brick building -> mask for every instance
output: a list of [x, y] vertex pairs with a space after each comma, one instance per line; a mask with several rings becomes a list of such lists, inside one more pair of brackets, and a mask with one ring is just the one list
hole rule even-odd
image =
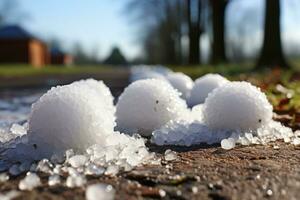
[[29, 33], [21, 27], [17, 26], [6, 26], [0, 29], [0, 63], [27, 64], [31, 65], [38, 68], [42, 67], [50, 63], [50, 58], [47, 45], [41, 40]]

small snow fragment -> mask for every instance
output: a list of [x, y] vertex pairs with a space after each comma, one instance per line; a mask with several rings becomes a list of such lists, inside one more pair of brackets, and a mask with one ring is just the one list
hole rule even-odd
[[95, 184], [87, 187], [86, 194], [86, 199], [89, 200], [113, 200], [115, 196], [115, 190], [111, 185], [103, 184]]
[[8, 181], [10, 177], [9, 176], [7, 173], [0, 173], [0, 182], [4, 182]]
[[106, 169], [105, 174], [105, 175], [109, 175], [113, 176], [117, 174], [119, 171], [119, 167], [116, 165], [111, 165]]
[[236, 142], [234, 138], [229, 138], [227, 139], [223, 139], [221, 142], [221, 147], [226, 150], [229, 150], [234, 148], [235, 146], [235, 144]]
[[51, 186], [57, 185], [61, 183], [61, 179], [59, 175], [55, 174], [50, 176], [49, 175], [48, 181], [48, 185]]
[[68, 160], [68, 161], [71, 166], [75, 168], [81, 167], [85, 165], [85, 164], [88, 160], [89, 159], [85, 156], [83, 155], [76, 155], [72, 157]]
[[81, 187], [85, 185], [87, 181], [85, 176], [80, 174], [76, 174], [78, 175], [69, 175], [66, 181], [66, 186], [70, 188], [79, 187]]
[[22, 190], [31, 190], [41, 185], [41, 182], [39, 176], [37, 174], [29, 172], [30, 173], [27, 173], [26, 177], [19, 182], [19, 189]]
[[294, 138], [292, 142], [292, 144], [296, 145], [294, 146], [300, 145], [300, 138], [296, 137], [298, 138]]
[[92, 175], [97, 176], [102, 175], [105, 171], [106, 170], [102, 167], [100, 167], [94, 164], [89, 164], [86, 168], [85, 170], [85, 174], [88, 175]]
[[51, 173], [53, 166], [51, 162], [47, 159], [43, 159], [39, 161], [37, 165], [36, 170], [44, 173]]
[[24, 126], [17, 124], [13, 124], [10, 129], [11, 133], [16, 134], [16, 135], [21, 136], [27, 134], [27, 131]]
[[178, 158], [177, 153], [169, 149], [167, 150], [166, 150], [164, 154], [165, 154], [165, 160], [168, 161], [172, 161], [177, 159]]
[[3, 200], [12, 200], [16, 198], [20, 195], [20, 192], [19, 192], [15, 190], [10, 190], [12, 191], [6, 192], [5, 194], [1, 194], [0, 192], [0, 199]]
[[159, 194], [161, 198], [164, 198], [166, 195], [166, 191], [162, 189], [159, 189]]

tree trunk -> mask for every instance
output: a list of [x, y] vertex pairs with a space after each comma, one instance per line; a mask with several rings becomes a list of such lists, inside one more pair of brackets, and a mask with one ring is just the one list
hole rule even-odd
[[[189, 39], [189, 64], [198, 64], [200, 61], [200, 51], [199, 44], [200, 40], [198, 28], [198, 25], [193, 22], [192, 17], [191, 0], [187, 0], [187, 13], [188, 21]], [[200, 3], [200, 1], [202, 0], [198, 0], [199, 5]], [[198, 21], [197, 22], [198, 24]]]
[[288, 68], [289, 66], [285, 58], [283, 53], [281, 41], [280, 20], [280, 0], [266, 0], [265, 18], [264, 37], [263, 44], [261, 52], [260, 57], [258, 60], [256, 68], [275, 67], [281, 67]]
[[212, 50], [212, 54], [211, 61], [214, 65], [215, 64], [227, 62], [227, 59], [225, 51], [225, 12], [228, 1], [226, 0], [210, 0], [211, 7], [212, 13], [212, 19], [213, 33]]

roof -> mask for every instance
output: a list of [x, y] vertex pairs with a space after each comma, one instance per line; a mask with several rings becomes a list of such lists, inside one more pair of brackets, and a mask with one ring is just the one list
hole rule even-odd
[[52, 48], [50, 51], [51, 55], [56, 56], [65, 55], [67, 54], [60, 49], [58, 48]]
[[8, 25], [10, 26], [5, 26], [1, 28], [0, 29], [0, 39], [39, 39], [21, 27], [16, 25]]

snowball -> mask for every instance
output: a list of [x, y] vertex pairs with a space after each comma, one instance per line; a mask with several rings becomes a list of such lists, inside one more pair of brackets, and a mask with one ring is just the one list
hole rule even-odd
[[143, 80], [137, 81], [129, 85], [121, 95], [117, 104], [117, 110], [116, 112], [118, 129], [124, 131], [128, 133], [133, 133], [137, 132], [145, 136], [149, 136], [153, 130], [159, 128], [166, 123], [171, 120], [175, 120], [179, 118], [187, 116], [188, 110], [185, 101], [180, 98], [178, 92], [168, 83], [164, 81], [153, 79]]
[[115, 190], [111, 185], [103, 184], [95, 184], [87, 187], [86, 194], [86, 199], [89, 200], [113, 200], [115, 195]]
[[100, 90], [104, 87], [99, 83], [97, 86], [95, 83], [91, 84], [91, 81], [81, 81], [69, 85], [54, 87], [41, 97], [37, 102], [33, 104], [29, 120], [29, 129], [28, 133], [29, 141], [40, 155], [45, 157], [49, 157], [53, 154], [63, 152], [68, 149], [72, 148], [77, 150], [82, 151], [91, 145], [97, 143], [103, 144], [107, 135], [113, 132], [115, 124], [114, 110], [112, 109], [110, 96], [108, 94], [107, 90]]
[[234, 148], [236, 143], [235, 139], [231, 138], [227, 138], [229, 139], [223, 139], [221, 142], [221, 147], [226, 150], [228, 150]]
[[203, 115], [205, 124], [206, 123], [210, 129], [244, 130], [255, 130], [268, 123], [272, 120], [272, 105], [268, 101], [265, 94], [260, 91], [260, 89], [254, 86], [247, 82], [232, 82], [218, 88], [211, 93], [209, 95], [205, 102], [204, 107]]
[[193, 83], [192, 79], [188, 76], [182, 73], [174, 73], [170, 74], [166, 77], [167, 79], [173, 87], [179, 91], [182, 95], [180, 96], [184, 99], [187, 99], [189, 95], [194, 83]]
[[223, 85], [228, 82], [229, 82], [227, 79], [218, 74], [208, 74], [206, 75], [201, 77], [195, 80], [195, 82], [190, 94], [188, 101], [189, 106], [193, 107], [194, 106], [198, 104], [204, 103], [205, 100], [210, 92], [211, 92], [216, 88]]
[[31, 190], [41, 185], [41, 181], [38, 175], [34, 173], [29, 173], [31, 172], [27, 173], [26, 177], [19, 182], [19, 189], [22, 190]]

